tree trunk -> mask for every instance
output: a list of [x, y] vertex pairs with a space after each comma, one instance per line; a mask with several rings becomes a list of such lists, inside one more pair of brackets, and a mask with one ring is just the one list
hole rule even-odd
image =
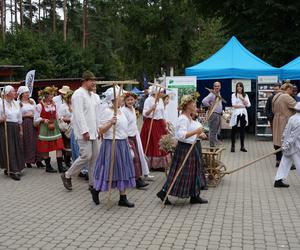
[[30, 18], [29, 16], [30, 22], [30, 27], [32, 30], [32, 2], [33, 1], [29, 0], [29, 12]]
[[67, 38], [67, 0], [64, 0], [63, 6], [64, 20], [63, 30], [64, 34], [64, 42], [66, 42]]
[[52, 30], [55, 34], [56, 30], [56, 0], [52, 0]]
[[5, 17], [4, 19], [5, 11], [5, 0], [1, 0], [1, 30], [3, 43], [5, 40]]
[[13, 32], [13, 4], [12, 0], [10, 0], [10, 12], [11, 26], [11, 32]]
[[88, 9], [88, 0], [83, 0], [83, 48], [84, 50], [87, 46], [87, 36], [88, 24], [87, 19], [88, 11], [87, 7]]
[[39, 0], [38, 3], [38, 28], [40, 32], [41, 24], [40, 26], [41, 18], [41, 1]]
[[14, 26], [15, 24], [15, 29], [17, 29], [18, 23], [18, 9], [17, 4], [18, 6], [18, 0], [14, 0], [14, 11], [15, 19]]
[[24, 26], [23, 19], [23, 0], [21, 0], [19, 1], [20, 15], [20, 26], [22, 30]]

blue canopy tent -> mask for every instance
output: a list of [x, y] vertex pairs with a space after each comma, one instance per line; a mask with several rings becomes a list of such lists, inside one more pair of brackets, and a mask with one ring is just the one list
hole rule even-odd
[[298, 57], [280, 68], [281, 70], [281, 79], [283, 80], [287, 79], [294, 80], [300, 80], [300, 56]]
[[[214, 82], [218, 80], [222, 83], [222, 95], [230, 107], [231, 103], [231, 79], [253, 79], [251, 88], [253, 92], [256, 87], [256, 80], [257, 76], [280, 75], [280, 69], [273, 67], [256, 56], [248, 50], [239, 42], [234, 35], [220, 50], [206, 60], [200, 63], [185, 69], [185, 75], [190, 76], [197, 76], [197, 89], [201, 95], [201, 99], [209, 93], [205, 89], [206, 86], [212, 88]], [[250, 100], [252, 100], [252, 105], [249, 111], [249, 124], [254, 124], [255, 116], [255, 106], [256, 94], [252, 92], [253, 93], [248, 93]]]
[[197, 76], [197, 80], [216, 79], [232, 79], [236, 78], [249, 79], [255, 79], [259, 76], [272, 75], [280, 75], [280, 69], [274, 67], [265, 62], [253, 54], [249, 51], [239, 42], [234, 35], [222, 48], [213, 55], [206, 60], [200, 63], [185, 69], [185, 74], [188, 76]]

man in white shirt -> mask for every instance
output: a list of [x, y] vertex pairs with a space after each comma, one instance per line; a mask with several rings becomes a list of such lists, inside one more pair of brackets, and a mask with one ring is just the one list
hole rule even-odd
[[63, 184], [67, 190], [72, 190], [72, 186], [71, 177], [79, 173], [82, 167], [86, 164], [88, 165], [89, 183], [91, 190], [93, 185], [93, 170], [99, 151], [98, 129], [100, 121], [99, 116], [100, 112], [101, 112], [98, 108], [96, 95], [93, 92], [93, 88], [95, 84], [95, 77], [93, 73], [89, 71], [84, 71], [82, 79], [82, 86], [74, 92], [72, 99], [73, 115], [72, 120], [72, 124], [74, 132], [79, 148], [80, 152], [80, 156], [75, 160], [70, 168], [63, 174], [61, 176]]
[[61, 89], [58, 90], [58, 91], [60, 94], [54, 97], [53, 100], [56, 106], [56, 110], [58, 111], [60, 106], [65, 102], [63, 96], [69, 92], [71, 90], [69, 86], [64, 85]]

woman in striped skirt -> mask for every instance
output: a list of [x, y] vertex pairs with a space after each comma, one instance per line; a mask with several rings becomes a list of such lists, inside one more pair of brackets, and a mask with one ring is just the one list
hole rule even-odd
[[109, 88], [105, 93], [106, 99], [110, 106], [104, 109], [101, 113], [99, 132], [103, 139], [98, 157], [95, 165], [94, 174], [94, 181], [93, 188], [91, 191], [93, 200], [95, 204], [99, 204], [99, 198], [98, 196], [100, 191], [109, 191], [109, 176], [112, 157], [113, 133], [113, 126], [115, 126], [115, 148], [113, 172], [111, 187], [119, 190], [120, 195], [119, 206], [134, 207], [134, 203], [128, 202], [126, 194], [126, 189], [136, 187], [134, 165], [128, 142], [128, 122], [126, 117], [122, 111], [119, 108], [115, 117], [114, 114], [114, 108], [116, 104], [118, 109], [120, 101], [114, 100], [113, 88]]
[[[186, 95], [182, 97], [180, 105], [182, 112], [178, 119], [176, 127], [176, 136], [178, 140], [178, 143], [175, 150], [167, 180], [161, 191], [156, 194], [163, 201], [170, 186], [178, 170], [182, 164], [191, 146], [198, 136], [202, 138], [207, 138], [203, 131], [202, 125], [199, 123], [195, 123], [192, 118], [192, 114], [196, 111], [196, 105], [197, 95]], [[193, 147], [193, 148], [181, 172], [178, 176], [172, 189], [171, 190], [170, 195], [182, 198], [190, 198], [190, 204], [196, 204], [207, 203], [208, 201], [200, 197], [201, 183], [201, 167], [202, 161], [199, 160], [200, 156], [197, 148]], [[167, 205], [171, 205], [170, 201], [167, 199], [165, 203]]]
[[34, 100], [30, 98], [30, 92], [28, 86], [20, 86], [17, 92], [23, 121], [22, 124], [23, 130], [22, 147], [23, 145], [24, 158], [27, 168], [31, 168], [33, 166], [30, 164], [36, 164], [37, 167], [45, 167], [41, 161], [41, 157], [37, 150], [36, 143], [37, 145], [37, 128], [34, 127], [34, 115], [36, 107], [36, 104]]
[[121, 110], [125, 115], [128, 121], [128, 141], [132, 151], [134, 155], [133, 159], [135, 170], [136, 186], [137, 190], [145, 187], [149, 185], [146, 183], [142, 177], [148, 175], [149, 171], [147, 163], [145, 158], [137, 125], [137, 119], [134, 107], [135, 102], [137, 95], [132, 92], [126, 92], [124, 95], [124, 105]]
[[[21, 172], [25, 165], [24, 160], [23, 153], [23, 149], [20, 142], [23, 135], [22, 124], [22, 116], [18, 102], [14, 100], [16, 95], [16, 90], [11, 86], [9, 85], [4, 88], [4, 94], [3, 98], [0, 103], [0, 165], [4, 170], [4, 174], [9, 176], [13, 179], [19, 181], [21, 178]], [[6, 144], [8, 147], [8, 160], [7, 157]], [[7, 137], [6, 136], [5, 131], [7, 131]], [[7, 130], [5, 128], [6, 125]]]

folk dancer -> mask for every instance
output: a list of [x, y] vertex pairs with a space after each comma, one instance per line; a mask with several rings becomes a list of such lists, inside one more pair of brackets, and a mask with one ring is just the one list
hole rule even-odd
[[73, 163], [69, 169], [63, 174], [61, 176], [64, 187], [69, 190], [72, 190], [72, 184], [71, 177], [78, 174], [84, 165], [88, 165], [89, 185], [89, 189], [93, 190], [93, 171], [99, 151], [98, 129], [100, 120], [99, 116], [102, 111], [98, 109], [96, 96], [93, 92], [96, 78], [91, 71], [84, 71], [82, 78], [82, 86], [73, 93], [71, 103], [72, 101], [72, 111], [73, 109], [72, 124], [75, 138], [79, 147], [80, 155]]
[[37, 149], [39, 153], [41, 153], [44, 160], [46, 164], [46, 172], [53, 173], [58, 172], [51, 166], [51, 159], [48, 154], [53, 151], [56, 151], [57, 164], [59, 172], [64, 172], [67, 170], [63, 165], [62, 150], [64, 147], [62, 137], [59, 128], [58, 124], [57, 111], [53, 98], [56, 93], [57, 89], [53, 86], [51, 87], [47, 87], [43, 90], [39, 91], [39, 96], [42, 98], [39, 104], [37, 104], [35, 113], [34, 122], [39, 129], [38, 136]]
[[[178, 170], [181, 166], [191, 146], [198, 136], [205, 139], [206, 137], [205, 133], [203, 133], [203, 126], [199, 123], [193, 122], [192, 114], [196, 112], [196, 105], [197, 95], [185, 95], [181, 98], [180, 105], [182, 112], [177, 121], [176, 130], [176, 137], [178, 141], [173, 157], [169, 173], [166, 181], [161, 190], [156, 195], [163, 201], [170, 186]], [[201, 175], [202, 161], [198, 160], [200, 159], [199, 150], [194, 146], [181, 172], [178, 176], [172, 189], [171, 190], [170, 195], [182, 198], [190, 198], [190, 204], [196, 204], [209, 203], [206, 199], [200, 197], [200, 191], [202, 186], [201, 179]], [[167, 205], [171, 205], [171, 202], [167, 199], [165, 203]]]
[[[143, 112], [144, 117], [146, 117], [142, 126], [141, 133], [141, 138], [143, 146], [144, 152], [146, 149], [148, 137], [149, 135], [150, 137], [148, 148], [145, 153], [148, 158], [148, 163], [151, 170], [164, 171], [168, 167], [169, 161], [169, 154], [159, 148], [159, 141], [163, 135], [167, 134], [167, 124], [164, 118], [165, 116], [164, 105], [163, 101], [160, 97], [161, 93], [157, 93], [158, 92], [157, 88], [153, 86], [149, 87], [150, 96], [145, 100]], [[153, 119], [153, 123], [151, 131], [150, 130], [151, 119]], [[156, 93], [158, 96], [158, 100], [155, 99]]]
[[133, 160], [135, 169], [136, 185], [136, 189], [140, 189], [149, 185], [143, 180], [143, 176], [149, 176], [149, 171], [147, 162], [145, 158], [143, 149], [137, 124], [137, 119], [135, 110], [134, 105], [137, 98], [137, 95], [132, 92], [126, 92], [123, 96], [125, 105], [121, 108], [121, 112], [126, 116], [128, 123], [128, 141], [131, 148], [134, 154]]
[[[11, 86], [9, 85], [4, 87], [4, 108], [3, 105], [3, 100], [1, 100], [0, 107], [0, 165], [3, 170], [4, 168], [4, 174], [8, 176], [8, 166], [9, 168], [9, 174], [11, 178], [17, 181], [21, 180], [21, 172], [25, 166], [23, 154], [23, 149], [20, 142], [23, 135], [22, 120], [22, 116], [19, 103], [14, 100], [16, 95], [16, 90]], [[5, 131], [4, 124], [5, 120], [7, 125], [7, 138], [5, 138]], [[8, 146], [9, 159], [7, 159], [6, 144], [7, 142]], [[5, 116], [3, 115], [5, 110]], [[9, 160], [9, 166], [7, 165]]]
[[[118, 188], [120, 195], [120, 199], [118, 203], [119, 206], [134, 207], [134, 203], [128, 202], [126, 194], [126, 189], [136, 187], [135, 176], [135, 171], [132, 157], [128, 141], [128, 121], [124, 113], [119, 108], [119, 101], [114, 99], [113, 88], [109, 88], [105, 93], [107, 103], [109, 103], [109, 107], [104, 110], [101, 115], [99, 131], [103, 139], [95, 167], [94, 174], [94, 188], [92, 191], [92, 198], [96, 205], [100, 204], [99, 197], [99, 191], [104, 192], [109, 190], [109, 176], [112, 158], [113, 130], [113, 125], [116, 126], [115, 131], [115, 150], [112, 183], [112, 188]], [[116, 104], [118, 107], [117, 116], [114, 116], [114, 110]]]
[[36, 108], [36, 104], [34, 100], [30, 96], [30, 92], [28, 86], [20, 86], [17, 91], [19, 103], [22, 115], [22, 120], [23, 120], [22, 124], [23, 132], [22, 143], [24, 156], [24, 160], [27, 168], [32, 168], [32, 164], [36, 164], [37, 168], [45, 167], [45, 165], [41, 162], [42, 158], [40, 153], [38, 153], [36, 145], [37, 145], [37, 141], [38, 133], [37, 129], [34, 125], [34, 116]]

